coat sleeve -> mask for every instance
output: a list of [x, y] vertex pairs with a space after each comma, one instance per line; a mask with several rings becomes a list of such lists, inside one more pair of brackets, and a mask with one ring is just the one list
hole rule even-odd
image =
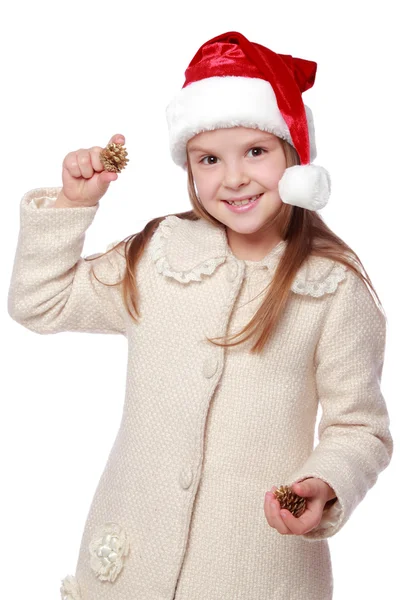
[[125, 260], [123, 249], [119, 248], [92, 261], [87, 261], [81, 256], [86, 231], [92, 222], [99, 206], [68, 208], [52, 208], [61, 188], [39, 188], [28, 192], [23, 196], [20, 206], [20, 228], [8, 297], [8, 311], [11, 318], [31, 331], [41, 334], [49, 334], [68, 331], [126, 335], [126, 321], [120, 286], [110, 287], [98, 282], [93, 274], [106, 283], [114, 283], [123, 277]]
[[379, 473], [390, 463], [393, 450], [393, 442], [389, 429], [389, 418], [385, 402], [380, 387], [385, 352], [386, 324], [385, 318], [368, 289], [358, 276], [348, 269], [346, 279], [338, 286], [331, 303], [315, 354], [315, 374], [318, 397], [321, 404], [322, 414], [318, 427], [319, 442], [305, 463], [292, 476], [288, 485], [313, 477], [320, 478], [331, 486], [335, 492], [337, 499], [332, 503], [327, 503], [320, 525], [301, 537], [310, 541], [331, 537], [339, 531], [347, 521], [353, 511], [376, 481]]

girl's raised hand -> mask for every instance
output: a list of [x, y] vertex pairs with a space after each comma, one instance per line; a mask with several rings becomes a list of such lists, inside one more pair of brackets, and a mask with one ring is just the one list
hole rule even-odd
[[[118, 177], [118, 173], [106, 171], [100, 160], [100, 154], [103, 148], [97, 146], [87, 149], [82, 149], [68, 153], [64, 159], [62, 167], [62, 180], [63, 186], [54, 206], [68, 206], [73, 207], [92, 206], [96, 205], [108, 189], [111, 181], [115, 181]], [[115, 143], [124, 144], [125, 140], [124, 136], [120, 134], [116, 134], [111, 139], [109, 143]]]
[[307, 506], [303, 514], [299, 517], [294, 517], [288, 509], [280, 509], [280, 505], [273, 493], [277, 488], [273, 485], [272, 492], [267, 492], [264, 504], [264, 512], [270, 526], [275, 528], [280, 533], [284, 535], [302, 535], [310, 531], [319, 525], [326, 502], [335, 497], [335, 493], [330, 486], [320, 479], [316, 478], [309, 478], [299, 483], [296, 483], [291, 486], [293, 491], [300, 496], [307, 498]]

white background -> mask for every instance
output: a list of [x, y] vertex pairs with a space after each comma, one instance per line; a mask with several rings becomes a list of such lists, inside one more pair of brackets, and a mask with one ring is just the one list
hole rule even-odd
[[[398, 250], [399, 45], [395, 2], [256, 1], [250, 2], [117, 2], [74, 0], [63, 2], [37, 0], [30, 2], [14, 1], [3, 11], [0, 36], [2, 62], [1, 123], [2, 220], [1, 251], [2, 271], [1, 286], [2, 376], [0, 433], [2, 529], [1, 596], [10, 600], [58, 598], [61, 578], [74, 571], [87, 511], [119, 426], [124, 398], [127, 344], [123, 336], [64, 333], [40, 337], [13, 321], [7, 313], [7, 296], [19, 227], [19, 203], [23, 194], [32, 188], [61, 185], [61, 161], [70, 150], [105, 144], [114, 133], [124, 133], [130, 161], [127, 169], [112, 183], [86, 236], [84, 255], [105, 250], [107, 244], [142, 229], [149, 218], [190, 209], [184, 172], [169, 157], [165, 107], [184, 82], [184, 70], [201, 44], [220, 33], [235, 30], [275, 51], [318, 62], [316, 85], [302, 96], [314, 114], [318, 154], [315, 163], [326, 167], [332, 176], [332, 197], [321, 213], [327, 224], [359, 254], [380, 296], [388, 318], [387, 348], [382, 387], [391, 417], [393, 438], [399, 440], [398, 366], [394, 359], [400, 355], [399, 341]], [[341, 531], [330, 540], [335, 584], [335, 600], [392, 598], [398, 594], [399, 484], [399, 460], [395, 449], [393, 460]]]

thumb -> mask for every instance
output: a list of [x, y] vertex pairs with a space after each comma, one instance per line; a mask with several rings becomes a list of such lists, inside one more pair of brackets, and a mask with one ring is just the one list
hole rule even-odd
[[101, 191], [104, 192], [108, 189], [110, 183], [115, 180], [119, 178], [117, 173], [104, 170], [99, 174], [98, 181], [98, 186]]
[[117, 173], [105, 171], [100, 172], [102, 173], [98, 173], [93, 177], [91, 182], [92, 186], [92, 194], [93, 198], [97, 199], [97, 202], [105, 195], [110, 185], [111, 181], [115, 181], [118, 177]]
[[303, 497], [308, 497], [312, 496], [315, 492], [314, 486], [307, 480], [299, 483], [294, 483], [292, 486], [293, 491], [297, 494]]

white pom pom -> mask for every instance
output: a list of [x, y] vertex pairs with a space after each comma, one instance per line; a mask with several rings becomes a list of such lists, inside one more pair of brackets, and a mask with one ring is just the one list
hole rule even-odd
[[283, 202], [285, 203], [315, 211], [324, 207], [327, 203], [330, 195], [331, 187], [330, 177], [328, 172], [325, 168], [312, 164], [307, 165], [297, 165], [287, 168], [282, 178], [279, 183], [279, 194]]

